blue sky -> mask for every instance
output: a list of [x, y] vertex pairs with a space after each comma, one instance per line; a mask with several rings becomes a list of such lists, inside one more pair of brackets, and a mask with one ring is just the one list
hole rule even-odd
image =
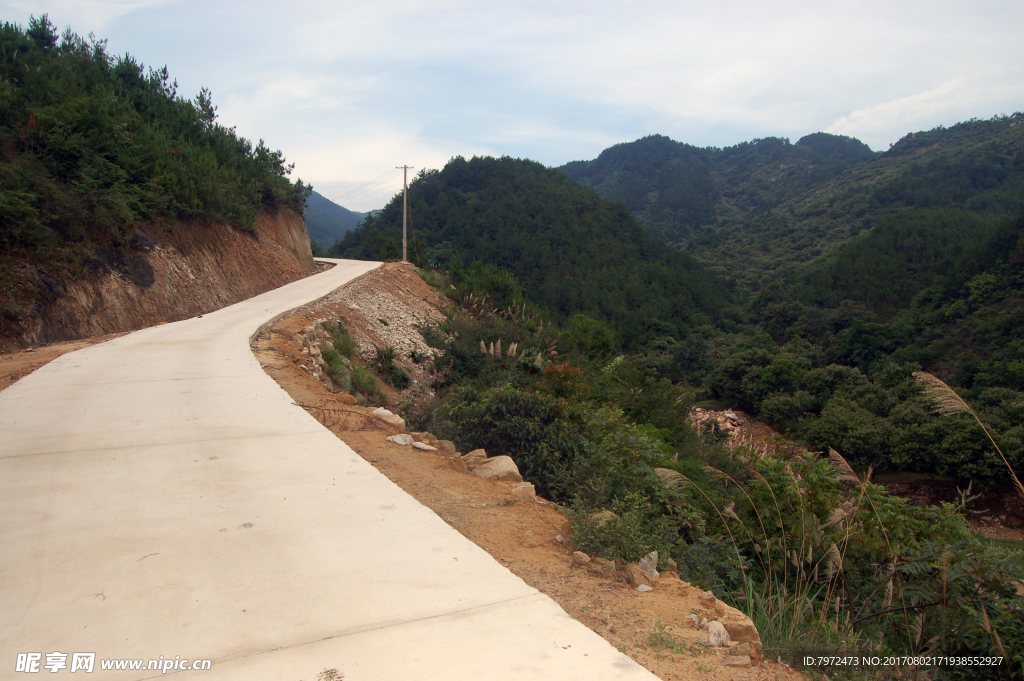
[[881, 151], [909, 132], [1024, 110], [1024, 8], [1021, 0], [985, 2], [907, 1], [785, 2], [530, 2], [229, 2], [182, 0], [57, 0], [50, 2], [0, 0], [1, 19], [26, 25], [29, 15], [47, 13], [56, 27], [107, 39], [110, 54], [129, 53], [149, 66], [166, 66], [188, 97], [209, 86], [221, 123], [283, 151], [299, 177], [352, 210], [379, 208], [401, 185], [400, 175], [369, 191], [350, 191], [399, 164], [438, 169], [454, 155], [492, 154], [531, 158], [550, 166], [594, 157], [608, 146], [657, 132], [697, 146], [725, 146], [768, 135], [799, 138], [816, 130], [852, 135]]

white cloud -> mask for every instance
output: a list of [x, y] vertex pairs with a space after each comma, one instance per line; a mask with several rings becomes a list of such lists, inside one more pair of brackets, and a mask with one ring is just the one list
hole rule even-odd
[[41, 16], [46, 13], [59, 31], [70, 25], [75, 32], [84, 35], [92, 31], [100, 31], [113, 20], [138, 10], [165, 4], [172, 0], [54, 0], [44, 3], [28, 0], [12, 0], [0, 4], [6, 15], [21, 15], [25, 24], [29, 15]]
[[915, 125], [919, 126], [923, 121], [940, 120], [951, 109], [961, 108], [967, 86], [966, 79], [961, 76], [946, 81], [931, 89], [857, 110], [837, 120], [824, 131], [861, 138], [876, 138], [879, 131], [887, 132], [897, 128], [909, 130]]
[[932, 88], [856, 110], [839, 118], [826, 128], [826, 132], [857, 137], [876, 149], [883, 149], [909, 133], [949, 124], [975, 117], [984, 118], [1004, 113], [1014, 113], [1006, 106], [1016, 104], [1019, 110], [1022, 102], [1014, 86], [1022, 84], [1021, 80], [1007, 83], [1000, 78], [985, 78], [985, 74], [975, 74], [971, 77], [958, 76], [948, 79]]
[[594, 0], [522, 0], [515, 2], [381, 0], [377, 2], [298, 0], [292, 3], [184, 0], [50, 3], [0, 0], [4, 13], [19, 22], [48, 10], [54, 23], [110, 40], [111, 54], [129, 53], [148, 64], [167, 65], [185, 94], [210, 86], [223, 123], [284, 152], [300, 176], [323, 186], [365, 181], [396, 164], [439, 167], [452, 156], [482, 153], [528, 157], [552, 165], [595, 156], [607, 146], [657, 132], [700, 146], [720, 146], [771, 135], [795, 138], [821, 129], [855, 135], [881, 149], [910, 131], [1024, 108], [1024, 62], [1021, 58], [1019, 27], [1024, 24], [1024, 5], [1018, 0], [977, 0], [969, 6], [952, 0], [866, 0], [829, 5], [809, 0], [781, 0], [776, 3], [660, 1], [640, 3]]

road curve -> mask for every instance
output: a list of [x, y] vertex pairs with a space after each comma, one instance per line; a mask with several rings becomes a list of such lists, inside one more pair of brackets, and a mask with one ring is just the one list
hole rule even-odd
[[[380, 474], [299, 407], [261, 369], [247, 342], [261, 325], [377, 267], [378, 263], [334, 261], [334, 268], [204, 316], [147, 329], [62, 356], [0, 393], [0, 678], [34, 678], [15, 671], [19, 653], [41, 653], [40, 672], [45, 678], [128, 679], [156, 678], [314, 681], [322, 670], [335, 669], [346, 679], [655, 679], [501, 565]], [[158, 660], [213, 660], [207, 671], [104, 671], [100, 662], [111, 659]], [[83, 677], [69, 675], [74, 653], [95, 653], [94, 672]], [[47, 671], [47, 653], [65, 653], [67, 668]]]

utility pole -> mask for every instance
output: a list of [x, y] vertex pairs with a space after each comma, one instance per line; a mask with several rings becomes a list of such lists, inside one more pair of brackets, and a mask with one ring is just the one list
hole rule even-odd
[[407, 185], [407, 172], [412, 166], [404, 165], [398, 168], [403, 168], [403, 227], [402, 250], [402, 262], [407, 262], [407, 216], [408, 208]]

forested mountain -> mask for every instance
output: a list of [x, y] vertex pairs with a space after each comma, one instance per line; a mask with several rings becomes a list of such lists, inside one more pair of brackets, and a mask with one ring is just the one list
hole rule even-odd
[[[727, 287], [708, 274], [693, 258], [649, 236], [625, 208], [570, 180], [565, 174], [530, 161], [507, 158], [455, 158], [441, 170], [421, 172], [409, 186], [411, 220], [410, 259], [423, 264], [481, 261], [511, 270], [522, 284], [528, 298], [563, 316], [579, 313], [610, 323], [627, 345], [633, 346], [659, 336], [683, 337], [693, 329], [728, 314]], [[377, 216], [365, 220], [362, 226], [348, 233], [330, 254], [346, 258], [395, 258], [401, 251], [402, 200], [400, 194]]]
[[331, 201], [313, 190], [307, 200], [304, 214], [311, 242], [316, 243], [321, 249], [326, 249], [343, 238], [346, 233], [357, 226], [363, 219], [365, 214], [349, 210]]
[[[127, 55], [115, 58], [106, 53], [105, 41], [79, 37], [69, 29], [59, 36], [45, 16], [30, 21], [27, 29], [6, 22], [0, 25], [0, 340], [24, 343], [23, 333], [52, 305], [58, 305], [72, 283], [96, 281], [112, 272], [143, 287], [152, 284], [152, 271], [145, 259], [156, 243], [149, 233], [156, 229], [177, 230], [176, 237], [185, 247], [226, 226], [254, 234], [260, 215], [276, 216], [283, 208], [301, 214], [309, 188], [286, 177], [290, 171], [281, 153], [239, 137], [233, 129], [218, 124], [210, 93], [204, 89], [192, 100], [179, 95], [167, 69], [148, 69]], [[197, 229], [195, 240], [185, 235]]]
[[1024, 118], [1019, 114], [910, 134], [883, 153], [875, 153], [855, 139], [821, 133], [806, 136], [793, 145], [786, 139], [766, 138], [725, 148], [697, 148], [657, 135], [606, 149], [596, 160], [572, 162], [560, 168], [572, 178], [594, 188], [609, 199], [622, 201], [652, 233], [680, 246], [753, 292], [800, 264], [811, 261], [892, 214], [914, 208], [963, 209], [989, 216], [1012, 216], [1024, 210], [1024, 126], [1016, 125]]
[[216, 122], [216, 110], [205, 88], [193, 101], [180, 96], [166, 69], [148, 70], [129, 56], [113, 58], [106, 53], [105, 41], [81, 38], [69, 30], [59, 37], [45, 16], [31, 20], [27, 29], [6, 22], [0, 28], [0, 248], [28, 253], [85, 251], [93, 245], [121, 244], [138, 223], [165, 218], [190, 218], [225, 221], [242, 229], [251, 229], [260, 211], [285, 207], [301, 212], [309, 188], [286, 178], [290, 170], [280, 152], [268, 149], [261, 140], [256, 146]]
[[[645, 234], [624, 206], [526, 160], [456, 158], [442, 170], [423, 173], [411, 186], [411, 260], [448, 265], [426, 276], [451, 300], [444, 323], [423, 330], [433, 349], [434, 382], [402, 404], [409, 427], [442, 434], [464, 452], [478, 448], [511, 457], [544, 496], [570, 508], [574, 540], [588, 553], [633, 561], [652, 549], [670, 558], [688, 581], [712, 586], [754, 617], [768, 652], [872, 645], [873, 650], [919, 650], [926, 636], [931, 650], [952, 652], [1022, 649], [1019, 551], [1011, 557], [983, 545], [961, 513], [979, 491], [1011, 526], [1024, 512], [1016, 497], [1011, 469], [1024, 470], [1024, 345], [1021, 340], [1024, 252], [1010, 197], [999, 183], [948, 206], [924, 184], [899, 195], [911, 206], [874, 213], [874, 223], [815, 258], [794, 248], [784, 270], [744, 277], [746, 300], [714, 306], [714, 281], [682, 252]], [[641, 214], [702, 215], [722, 201], [712, 153], [684, 148], [688, 161], [674, 167], [677, 204], [639, 193]], [[748, 436], [727, 438], [716, 425], [700, 434], [688, 426], [693, 397], [754, 412], [800, 444], [761, 459]], [[790, 179], [793, 188], [808, 184], [817, 164], [839, 177], [877, 162], [857, 141], [820, 135], [774, 149], [805, 169]], [[380, 215], [348, 235], [334, 253], [351, 257], [397, 257], [402, 210], [399, 196]], [[874, 479], [877, 474], [917, 480], [947, 490], [949, 504], [894, 497]], [[836, 213], [825, 216], [836, 225], [855, 224], [864, 194], [834, 192]], [[947, 386], [941, 386], [942, 411], [938, 411], [935, 378], [914, 374], [924, 367], [954, 381], [980, 422]], [[757, 145], [747, 145], [748, 171], [768, 168]], [[525, 296], [557, 313], [510, 306]], [[940, 163], [930, 170], [936, 178], [958, 176]], [[995, 672], [987, 678], [1017, 678], [1023, 659], [1011, 673]], [[925, 611], [909, 633], [906, 613]], [[963, 669], [948, 678], [976, 678], [976, 668]], [[601, 509], [613, 512], [608, 522], [592, 521]], [[625, 341], [623, 348], [608, 340], [609, 330]], [[740, 276], [749, 263], [729, 260]], [[646, 141], [664, 151], [662, 138]]]

